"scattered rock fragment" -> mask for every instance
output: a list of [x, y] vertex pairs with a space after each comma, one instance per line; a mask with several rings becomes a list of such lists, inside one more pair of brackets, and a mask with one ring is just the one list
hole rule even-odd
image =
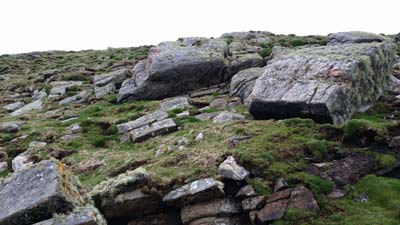
[[3, 105], [3, 109], [4, 109], [10, 112], [14, 111], [24, 106], [26, 104], [23, 102], [16, 102], [14, 103], [8, 104], [4, 106]]
[[252, 210], [259, 209], [265, 206], [266, 200], [265, 196], [255, 196], [253, 197], [247, 198], [243, 200], [242, 200], [241, 204], [242, 208], [244, 211], [248, 211]]
[[221, 173], [222, 177], [229, 179], [240, 181], [244, 180], [249, 174], [249, 172], [245, 169], [236, 163], [235, 159], [231, 156], [228, 156], [226, 160], [220, 164], [219, 169], [218, 168], [220, 175]]
[[178, 97], [164, 101], [160, 104], [161, 110], [166, 111], [170, 111], [174, 109], [182, 109], [182, 110], [188, 107], [189, 105], [188, 99], [185, 97]]
[[240, 199], [242, 199], [255, 196], [256, 194], [254, 188], [250, 185], [245, 185], [247, 186], [243, 186], [238, 192], [235, 197], [235, 198]]
[[19, 131], [20, 130], [23, 123], [22, 121], [14, 121], [10, 122], [6, 122], [0, 123], [0, 132], [5, 133], [15, 133]]
[[43, 108], [42, 103], [43, 102], [39, 99], [40, 100], [35, 101], [24, 106], [15, 111], [10, 114], [12, 116], [19, 116], [28, 113], [32, 112], [34, 110], [41, 110]]

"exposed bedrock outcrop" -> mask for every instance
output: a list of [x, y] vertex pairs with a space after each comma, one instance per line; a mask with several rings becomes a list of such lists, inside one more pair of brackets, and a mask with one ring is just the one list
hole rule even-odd
[[264, 70], [262, 75], [258, 78], [248, 99], [249, 111], [256, 119], [267, 119], [271, 118], [280, 119], [295, 117], [312, 118], [319, 122], [328, 122], [336, 124], [342, 124], [351, 117], [353, 113], [366, 110], [374, 103], [381, 94], [388, 83], [390, 76], [391, 68], [396, 56], [396, 46], [390, 41], [322, 46], [311, 46], [292, 49], [280, 48], [275, 48], [272, 58]]
[[141, 61], [135, 66], [132, 78], [124, 81], [118, 95], [118, 103], [130, 99], [160, 99], [173, 96], [204, 87], [208, 87], [214, 85], [230, 80], [231, 76], [239, 71], [250, 67], [263, 66], [264, 63], [262, 58], [257, 52], [257, 48], [246, 43], [247, 40], [243, 40], [239, 38], [232, 38], [231, 42], [224, 38], [208, 39], [206, 38], [182, 38], [175, 42], [164, 42], [150, 49], [149, 54], [147, 59]]

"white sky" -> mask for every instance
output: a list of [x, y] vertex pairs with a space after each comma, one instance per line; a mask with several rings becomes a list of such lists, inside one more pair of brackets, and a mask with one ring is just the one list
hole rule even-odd
[[400, 32], [400, 0], [264, 0], [129, 0], [0, 0], [0, 54], [50, 50], [65, 50], [104, 49], [108, 47], [129, 47], [147, 44], [156, 44], [162, 41], [175, 40], [180, 37], [191, 36], [217, 37], [226, 32], [237, 31], [262, 30], [285, 34], [294, 33], [299, 35], [314, 34], [326, 34], [339, 31], [361, 30], [370, 32], [391, 34]]

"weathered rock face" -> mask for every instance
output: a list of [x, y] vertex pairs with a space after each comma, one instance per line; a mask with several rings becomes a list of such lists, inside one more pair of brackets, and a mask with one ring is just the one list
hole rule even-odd
[[263, 74], [264, 70], [263, 68], [251, 68], [249, 69], [243, 70], [238, 73], [232, 77], [231, 83], [230, 86], [230, 95], [236, 97], [240, 97], [243, 103], [248, 106], [249, 101], [248, 97], [249, 97], [252, 91], [257, 79]]
[[212, 39], [202, 38], [182, 38], [175, 42], [164, 42], [153, 48], [149, 51], [149, 55], [147, 59], [140, 62], [135, 66], [132, 79], [124, 81], [118, 95], [118, 103], [130, 99], [160, 99], [186, 93], [203, 87], [207, 87], [221, 83], [230, 79], [231, 76], [241, 70], [251, 67], [263, 65], [263, 60], [261, 56], [257, 54], [255, 48], [238, 39], [232, 42], [229, 47], [225, 38]]
[[95, 203], [96, 207], [102, 212], [107, 219], [126, 219], [135, 218], [150, 214], [158, 210], [161, 202], [161, 197], [157, 195], [152, 195], [144, 193], [141, 188], [148, 184], [149, 176], [144, 168], [137, 168], [139, 169], [122, 174], [115, 178], [104, 181], [95, 187], [90, 194]]
[[88, 205], [89, 206], [79, 207], [77, 208], [72, 212], [66, 215], [59, 214], [54, 217], [54, 218], [34, 224], [35, 225], [106, 225], [107, 223], [99, 212], [95, 207]]
[[192, 182], [177, 189], [169, 193], [163, 197], [163, 202], [175, 204], [190, 203], [209, 200], [224, 196], [223, 187], [224, 189], [224, 184], [211, 178], [207, 178]]
[[353, 32], [341, 32], [329, 34], [327, 38], [328, 45], [341, 44], [358, 43], [362, 43], [381, 42], [386, 41], [390, 38], [388, 38], [384, 36], [372, 33], [356, 31], [351, 31]]
[[375, 43], [349, 44], [314, 47], [315, 46], [292, 49], [275, 49], [272, 59], [265, 68], [264, 72], [257, 81], [249, 98], [249, 112], [257, 119], [266, 119], [270, 118], [281, 119], [295, 117], [303, 117], [312, 118], [319, 122], [330, 122], [336, 124], [342, 124], [355, 112], [365, 110], [373, 104], [381, 94], [388, 81], [392, 64], [395, 59], [395, 45], [390, 42]]
[[20, 172], [14, 173], [0, 183], [0, 224], [9, 225], [19, 224], [24, 225], [32, 224], [38, 222], [51, 218], [54, 213], [64, 213], [70, 211], [75, 207], [84, 205], [88, 201], [85, 196], [80, 193], [78, 181], [67, 171], [64, 165], [56, 161], [42, 161], [35, 166], [28, 170], [24, 170]]
[[337, 185], [342, 186], [353, 183], [358, 180], [363, 176], [367, 174], [372, 172], [375, 164], [375, 160], [372, 157], [359, 154], [352, 154], [345, 158], [334, 163], [332, 167], [327, 171], [327, 174]]

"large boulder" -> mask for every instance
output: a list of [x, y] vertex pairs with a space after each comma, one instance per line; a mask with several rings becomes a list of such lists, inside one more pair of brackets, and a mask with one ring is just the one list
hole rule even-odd
[[359, 43], [381, 42], [389, 40], [390, 39], [386, 37], [378, 34], [356, 31], [352, 31], [350, 32], [341, 32], [329, 34], [327, 37], [327, 41], [328, 45], [340, 44]]
[[124, 81], [118, 95], [118, 102], [125, 101], [131, 99], [161, 99], [186, 93], [200, 88], [212, 86], [230, 80], [231, 76], [241, 70], [251, 67], [263, 65], [263, 59], [256, 51], [257, 49], [239, 39], [234, 39], [229, 45], [226, 38], [182, 38], [175, 42], [164, 42], [150, 49], [148, 58], [140, 62], [135, 66], [132, 78]]
[[89, 202], [85, 195], [80, 190], [79, 181], [70, 173], [69, 173], [64, 165], [57, 161], [47, 160], [41, 162], [29, 169], [14, 173], [0, 182], [0, 224], [5, 225], [28, 225], [48, 219], [52, 218], [54, 213], [65, 213], [70, 211], [77, 207], [82, 206]]
[[310, 46], [293, 49], [275, 48], [272, 59], [268, 63], [263, 73], [256, 82], [249, 98], [249, 112], [257, 119], [266, 119], [270, 118], [281, 119], [295, 117], [303, 117], [312, 118], [319, 122], [330, 122], [336, 124], [342, 124], [356, 112], [365, 110], [373, 104], [381, 94], [388, 82], [392, 64], [395, 60], [396, 48], [394, 44], [390, 42], [350, 44], [323, 46]]

